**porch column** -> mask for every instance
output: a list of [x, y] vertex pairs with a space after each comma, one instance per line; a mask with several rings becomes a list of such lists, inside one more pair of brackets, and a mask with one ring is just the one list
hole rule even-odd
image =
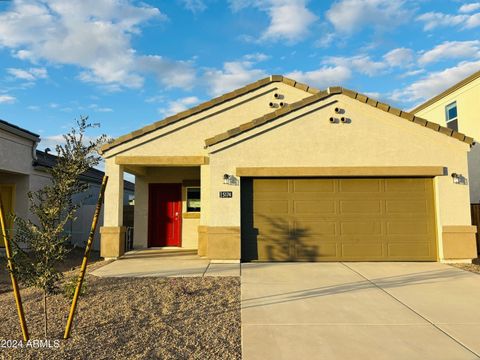
[[124, 254], [125, 242], [125, 228], [123, 225], [123, 199], [124, 195], [123, 166], [115, 164], [115, 157], [106, 159], [105, 170], [106, 174], [109, 178], [105, 192], [104, 211], [104, 226], [100, 228], [101, 238], [101, 257], [106, 258], [117, 258]]

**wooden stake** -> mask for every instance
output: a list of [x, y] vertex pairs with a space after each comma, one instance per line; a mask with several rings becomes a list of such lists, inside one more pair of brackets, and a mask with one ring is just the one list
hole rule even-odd
[[88, 239], [82, 263], [78, 280], [70, 310], [69, 315], [66, 326], [64, 335], [64, 339], [68, 339], [70, 335], [71, 327], [73, 320], [75, 312], [78, 299], [83, 282], [86, 270], [87, 264], [93, 241], [97, 224], [101, 209], [105, 190], [108, 180], [108, 176], [104, 176], [100, 192], [97, 203], [92, 222], [91, 228]]
[[20, 325], [24, 341], [29, 341], [29, 335], [26, 322], [20, 293], [18, 285], [15, 277], [14, 270], [14, 265], [12, 261], [11, 254], [10, 243], [6, 231], [6, 223], [1, 196], [0, 197], [0, 221], [1, 233], [5, 245], [5, 249], [8, 269], [10, 274], [11, 281], [15, 299], [17, 311], [19, 318]]

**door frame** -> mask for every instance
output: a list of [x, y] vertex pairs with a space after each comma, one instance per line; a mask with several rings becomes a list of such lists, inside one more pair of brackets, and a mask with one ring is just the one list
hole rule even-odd
[[153, 203], [153, 192], [151, 191], [152, 187], [170, 186], [174, 186], [178, 187], [179, 195], [179, 200], [176, 202], [179, 206], [178, 229], [178, 245], [172, 245], [177, 247], [182, 247], [182, 229], [183, 223], [182, 219], [183, 203], [183, 187], [182, 183], [148, 183], [148, 203], [147, 210], [148, 208], [147, 231], [147, 247], [157, 247], [152, 244], [153, 228], [152, 223], [153, 221], [151, 207]]

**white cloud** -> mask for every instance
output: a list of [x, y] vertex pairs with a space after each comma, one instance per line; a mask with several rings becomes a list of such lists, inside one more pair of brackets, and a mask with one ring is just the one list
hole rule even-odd
[[364, 92], [362, 93], [370, 98], [375, 99], [380, 99], [381, 95], [379, 92]]
[[471, 3], [462, 5], [459, 9], [459, 12], [464, 13], [468, 13], [473, 12], [480, 9], [480, 2], [475, 2], [477, 3]]
[[28, 69], [11, 68], [7, 68], [7, 73], [8, 73], [18, 79], [30, 81], [34, 81], [37, 79], [43, 79], [48, 77], [46, 68], [31, 68], [27, 70]]
[[223, 94], [266, 76], [266, 73], [260, 69], [253, 68], [254, 63], [247, 61], [236, 61], [232, 62], [225, 62], [222, 70], [214, 69], [206, 69], [204, 76], [211, 95], [218, 95]]
[[447, 41], [435, 47], [431, 50], [424, 52], [420, 57], [418, 61], [421, 64], [425, 64], [439, 61], [445, 59], [475, 58], [478, 58], [480, 55], [480, 40], [474, 40], [472, 41]]
[[200, 101], [197, 97], [193, 96], [191, 96], [169, 102], [167, 108], [161, 108], [158, 110], [163, 116], [167, 116], [179, 113], [195, 105]]
[[472, 14], [473, 15], [462, 14], [456, 15], [440, 13], [441, 12], [429, 12], [421, 15], [416, 18], [417, 22], [418, 21], [424, 22], [424, 30], [429, 31], [433, 30], [438, 27], [445, 27], [461, 25], [461, 28], [466, 29], [471, 29], [480, 26], [480, 13]]
[[[44, 61], [51, 64], [72, 65], [82, 68], [78, 78], [83, 81], [106, 85], [113, 90], [123, 87], [140, 88], [143, 84], [143, 70], [140, 65], [144, 63], [142, 57], [137, 54], [131, 43], [132, 37], [140, 33], [140, 27], [149, 20], [166, 21], [166, 17], [159, 9], [145, 4], [121, 0], [98, 1], [94, 0], [71, 1], [55, 0], [25, 0], [13, 2], [8, 9], [0, 14], [0, 47], [10, 48], [15, 57], [33, 62]], [[169, 67], [163, 64], [150, 70], [159, 76], [161, 70], [167, 68], [167, 73], [160, 76], [162, 83], [170, 76]], [[176, 62], [170, 59], [171, 65]]]
[[313, 86], [320, 88], [325, 88], [331, 86], [341, 85], [347, 81], [351, 76], [351, 71], [348, 67], [342, 66], [324, 66], [316, 70], [303, 72], [297, 70], [290, 73], [285, 76], [307, 84]]
[[307, 8], [307, 0], [228, 0], [233, 11], [239, 11], [247, 7], [255, 7], [268, 14], [270, 23], [268, 27], [260, 36], [260, 41], [278, 41], [285, 40], [289, 43], [296, 43], [309, 33], [309, 27], [319, 18]]
[[401, 78], [403, 78], [411, 76], [415, 76], [421, 74], [425, 72], [425, 69], [416, 69], [404, 73], [399, 76]]
[[205, 1], [199, 0], [181, 0], [181, 1], [186, 9], [194, 13], [200, 12], [204, 11], [207, 7], [204, 2]]
[[315, 42], [315, 45], [321, 48], [326, 48], [330, 46], [334, 40], [335, 39], [335, 35], [334, 33], [330, 33], [326, 32], [328, 33], [323, 33], [319, 39]]
[[268, 8], [268, 12], [270, 19], [270, 23], [268, 28], [262, 35], [262, 40], [282, 40], [284, 39], [290, 42], [297, 42], [309, 32], [310, 25], [318, 19], [306, 6], [305, 1], [299, 0], [274, 0]]
[[104, 112], [102, 113], [109, 112], [113, 112], [113, 109], [112, 109], [108, 107], [100, 107], [96, 104], [91, 104], [87, 107], [94, 110], [92, 111], [99, 112]]
[[99, 112], [104, 112], [102, 113], [109, 112], [113, 112], [113, 109], [106, 107], [100, 107], [98, 108], [94, 111]]
[[414, 54], [411, 49], [403, 48], [397, 48], [392, 50], [383, 56], [383, 57], [387, 64], [393, 67], [405, 67], [411, 65], [414, 58]]
[[388, 0], [341, 0], [335, 2], [326, 13], [327, 20], [332, 24], [338, 33], [347, 34], [351, 34], [356, 31], [360, 31], [364, 27], [370, 26], [378, 29], [387, 30], [409, 20], [410, 11], [405, 8], [405, 0], [399, 0], [394, 1]]
[[328, 64], [332, 64], [354, 70], [362, 74], [370, 76], [374, 76], [383, 71], [387, 68], [387, 64], [385, 62], [375, 61], [371, 59], [368, 55], [358, 55], [351, 57], [329, 57], [324, 60], [324, 63]]
[[142, 72], [147, 72], [152, 73], [157, 76], [157, 80], [168, 87], [176, 87], [189, 89], [193, 87], [196, 74], [191, 62], [185, 61], [173, 61], [157, 55], [151, 55], [149, 56], [142, 56], [138, 58], [137, 65]]
[[253, 54], [248, 54], [244, 56], [243, 55], [243, 59], [247, 61], [260, 62], [270, 59], [270, 56], [267, 55], [263, 53], [251, 53]]
[[14, 96], [2, 94], [0, 96], [0, 104], [11, 104], [15, 103], [17, 99]]
[[475, 61], [473, 62], [462, 62], [455, 66], [441, 71], [429, 73], [428, 75], [406, 87], [406, 88], [393, 91], [390, 98], [397, 102], [407, 103], [416, 101], [425, 100], [434, 96], [470, 75], [480, 69], [480, 61]]

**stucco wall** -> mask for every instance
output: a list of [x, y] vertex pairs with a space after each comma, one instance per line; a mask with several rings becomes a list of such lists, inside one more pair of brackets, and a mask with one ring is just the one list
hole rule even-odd
[[[135, 156], [144, 155], [153, 156], [157, 155], [166, 156], [183, 156], [202, 155], [204, 151], [204, 139], [210, 137], [275, 110], [269, 107], [269, 102], [273, 101], [277, 102], [281, 101], [292, 103], [312, 94], [310, 94], [282, 83], [273, 83], [208, 110], [153, 132], [137, 139], [133, 140], [107, 151], [104, 155], [107, 158], [117, 154], [124, 156]], [[284, 99], [276, 100], [272, 94], [277, 93], [284, 95]]]
[[28, 200], [26, 194], [29, 189], [29, 175], [6, 173], [0, 172], [0, 184], [15, 185], [14, 198], [14, 212], [18, 215], [22, 217], [26, 217], [28, 213]]
[[[148, 248], [148, 187], [150, 183], [181, 183], [185, 180], [200, 180], [200, 167], [160, 167], [158, 168], [149, 168], [147, 176], [137, 176], [135, 184], [134, 235], [134, 248]], [[190, 248], [195, 249], [198, 245], [198, 233], [197, 229], [201, 219], [182, 218], [182, 248]], [[186, 213], [186, 205], [185, 190], [182, 188], [182, 213]]]
[[33, 141], [23, 138], [0, 129], [0, 170], [25, 174], [29, 174], [31, 171], [33, 156], [32, 158]]
[[459, 121], [459, 131], [464, 133], [472, 137], [476, 140], [480, 140], [480, 121], [478, 115], [480, 107], [480, 77], [470, 83], [455, 91], [422, 110], [418, 111], [416, 115], [445, 126], [446, 124], [446, 120], [445, 107], [450, 104], [456, 101], [457, 105], [457, 113]]
[[[444, 97], [433, 104], [418, 112], [417, 115], [426, 119], [440, 124], [446, 126], [446, 120], [445, 107], [450, 104], [456, 101], [457, 105], [458, 125], [459, 131], [468, 135], [476, 140], [476, 142], [480, 141], [480, 119], [479, 115], [480, 107], [480, 77], [472, 82]], [[480, 145], [476, 144], [472, 149], [469, 159], [469, 177], [471, 196], [471, 202], [476, 203], [480, 202]]]
[[[211, 211], [209, 226], [240, 226], [240, 186], [223, 185], [223, 173], [235, 174], [237, 167], [298, 167], [409, 166], [446, 166], [449, 173], [467, 174], [467, 159], [468, 145], [455, 139], [377, 109], [342, 95], [338, 95], [323, 102], [308, 107], [244, 134], [210, 148], [211, 193], [210, 200]], [[469, 186], [454, 184], [450, 176], [441, 176], [436, 178], [437, 204], [438, 213], [437, 226], [438, 237], [441, 241], [441, 227], [447, 225], [470, 225]], [[346, 110], [345, 116], [352, 120], [349, 124], [331, 124], [328, 118], [334, 114], [334, 107], [340, 107]], [[218, 197], [219, 191], [233, 191], [233, 199], [222, 199]], [[298, 120], [290, 121], [294, 118], [302, 116]]]

